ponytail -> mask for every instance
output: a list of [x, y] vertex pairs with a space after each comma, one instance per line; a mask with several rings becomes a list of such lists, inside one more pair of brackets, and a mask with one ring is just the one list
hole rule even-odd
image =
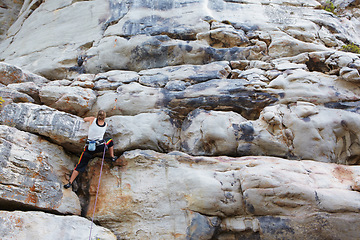
[[105, 111], [101, 110], [99, 110], [97, 115], [97, 119], [101, 120], [105, 120], [106, 116], [106, 115]]

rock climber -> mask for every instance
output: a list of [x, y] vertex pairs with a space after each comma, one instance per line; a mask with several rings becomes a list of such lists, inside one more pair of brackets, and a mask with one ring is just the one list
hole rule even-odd
[[85, 117], [83, 120], [86, 122], [90, 122], [90, 126], [88, 132], [88, 138], [83, 151], [80, 157], [78, 162], [73, 171], [69, 181], [64, 187], [66, 189], [71, 187], [74, 181], [80, 172], [84, 172], [87, 165], [92, 158], [95, 153], [102, 152], [106, 151], [105, 147], [109, 150], [111, 161], [114, 162], [118, 159], [114, 154], [113, 144], [113, 140], [110, 138], [105, 138], [104, 140], [104, 135], [106, 131], [107, 127], [107, 123], [105, 122], [106, 114], [102, 109], [98, 113], [96, 118], [91, 116], [92, 117]]

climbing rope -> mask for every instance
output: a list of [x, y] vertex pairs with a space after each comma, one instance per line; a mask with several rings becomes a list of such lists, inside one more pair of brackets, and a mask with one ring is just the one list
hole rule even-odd
[[91, 223], [90, 230], [89, 240], [91, 240], [91, 236], [93, 223], [95, 212], [98, 196], [99, 189], [100, 185], [102, 172], [104, 160], [105, 154], [105, 150], [106, 152], [107, 146], [105, 142], [104, 145], [104, 150], [102, 160], [100, 171], [99, 179], [98, 184], [96, 195], [96, 196], [93, 212], [92, 219]]

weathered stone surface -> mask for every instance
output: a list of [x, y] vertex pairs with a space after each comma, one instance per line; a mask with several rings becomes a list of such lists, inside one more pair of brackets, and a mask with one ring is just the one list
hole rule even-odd
[[352, 82], [360, 82], [360, 75], [357, 69], [356, 69], [345, 67], [340, 70], [340, 76], [347, 81]]
[[[37, 239], [41, 240], [50, 239], [58, 240], [69, 239], [79, 239], [84, 240], [89, 239], [91, 222], [87, 219], [76, 216], [59, 216], [41, 212], [31, 212], [13, 211], [15, 212], [0, 211], [0, 239]], [[107, 229], [94, 224], [92, 227], [91, 240], [99, 239], [116, 240], [116, 236]]]
[[[225, 60], [260, 59], [268, 54], [273, 57], [290, 56], [305, 52], [325, 50], [329, 47], [337, 47], [349, 42], [360, 43], [357, 20], [348, 16], [351, 12], [342, 7], [347, 14], [336, 16], [320, 8], [320, 3], [314, 0], [304, 1], [241, 1], [175, 1], [161, 0], [157, 2], [146, 2], [139, 0], [119, 3], [115, 1], [107, 2], [103, 0], [74, 2], [70, 1], [57, 2], [53, 0], [39, 3], [25, 1], [19, 16], [15, 23], [8, 30], [7, 37], [0, 45], [3, 59], [10, 63], [15, 63], [20, 66], [53, 79], [74, 76], [85, 71], [96, 73], [117, 69], [140, 70], [182, 64], [202, 64], [208, 62]], [[92, 13], [78, 19], [82, 12]]]
[[96, 100], [96, 95], [93, 90], [76, 86], [72, 87], [68, 86], [45, 86], [40, 89], [39, 94], [42, 103], [46, 104], [46, 105], [56, 109], [62, 111], [81, 116], [85, 115], [92, 107]]
[[6, 87], [0, 87], [0, 96], [2, 97], [6, 104], [8, 104], [14, 102], [28, 102], [33, 103], [35, 102], [33, 98], [26, 94], [10, 88]]
[[133, 83], [122, 85], [117, 88], [116, 92], [112, 91], [105, 91], [101, 92], [88, 115], [95, 115], [100, 109], [104, 110], [107, 114], [107, 116], [120, 115], [136, 115], [141, 113], [154, 112], [160, 111], [162, 107], [161, 103], [163, 102], [164, 96], [162, 89], [158, 88], [153, 88], [142, 85], [136, 82], [131, 82]]
[[[184, 91], [178, 92], [170, 92], [166, 94], [166, 107], [169, 108], [176, 118], [184, 119], [192, 110], [199, 108], [208, 110], [212, 109], [222, 111], [232, 111], [240, 113], [245, 117], [249, 119], [256, 119], [263, 108], [277, 101], [278, 97], [277, 93], [268, 93], [264, 91], [256, 89], [247, 79], [215, 79], [206, 82], [197, 84], [187, 87]], [[254, 85], [258, 85], [258, 82], [256, 78]]]
[[205, 40], [210, 46], [221, 48], [225, 48], [241, 46], [246, 46], [249, 42], [249, 40], [246, 35], [244, 31], [240, 29], [235, 29], [232, 25], [221, 23], [220, 23], [213, 21], [212, 23], [211, 21], [211, 26], [210, 31], [197, 34], [197, 39], [201, 40]]
[[359, 164], [359, 133], [360, 123], [359, 114], [337, 109], [330, 109], [303, 102], [299, 102], [295, 104], [269, 106], [262, 111], [258, 120], [249, 121], [237, 113], [197, 110], [188, 115], [182, 126], [181, 137], [181, 150], [194, 155], [226, 155], [239, 156], [256, 155], [279, 156], [287, 158], [310, 159], [318, 161], [345, 164]]
[[9, 64], [1, 62], [0, 63], [0, 83], [4, 84], [5, 85], [16, 83], [31, 82], [33, 82], [37, 84], [43, 84], [48, 82], [48, 80], [40, 76], [27, 71], [24, 71], [20, 68], [16, 66]]
[[277, 101], [277, 93], [267, 93], [249, 86], [249, 82], [243, 79], [216, 79], [190, 86], [182, 91], [170, 91], [166, 89], [148, 87], [140, 85], [139, 83], [133, 83], [121, 86], [118, 88], [116, 93], [109, 91], [102, 94], [97, 100], [89, 114], [94, 114], [101, 109], [105, 110], [109, 116], [116, 115], [135, 115], [148, 112], [157, 112], [161, 109], [166, 109], [170, 110], [172, 118], [184, 119], [191, 111], [197, 108], [213, 109], [218, 110], [230, 110], [242, 113], [245, 117], [253, 119], [258, 117], [261, 110], [266, 106]]
[[[17, 197], [11, 198], [9, 194], [0, 200], [1, 209], [40, 210], [63, 214], [78, 214], [78, 203], [71, 190], [62, 191], [60, 187], [68, 178], [67, 174], [77, 160], [65, 154], [63, 149], [44, 140], [63, 146], [66, 151], [78, 154], [83, 148], [89, 126], [79, 117], [95, 115], [100, 108], [108, 112], [109, 134], [114, 140], [116, 154], [135, 149], [150, 149], [165, 153], [176, 149], [194, 155], [210, 155], [218, 157], [193, 157], [177, 152], [163, 154], [147, 151], [126, 152], [122, 158], [123, 167], [105, 164], [99, 207], [96, 211], [98, 222], [114, 230], [118, 239], [215, 239], [219, 240], [250, 239], [359, 239], [359, 176], [358, 167], [260, 157], [232, 158], [219, 156], [267, 155], [345, 164], [359, 164], [359, 91], [358, 82], [360, 66], [359, 54], [341, 51], [343, 46], [360, 45], [359, 24], [360, 13], [358, 0], [333, 0], [335, 10], [325, 11], [326, 1], [306, 0], [160, 0], [154, 1], [136, 0], [128, 1], [106, 0], [82, 1], [5, 1], [0, 4], [0, 60], [8, 63], [0, 63], [0, 96], [6, 101], [0, 110], [0, 122], [31, 133], [26, 133], [1, 125], [0, 129], [2, 157], [12, 168], [1, 168], [13, 177], [5, 190], [16, 187]], [[81, 185], [77, 192], [81, 197], [82, 213], [89, 216], [93, 206], [100, 161], [93, 161], [85, 174], [80, 176]], [[0, 238], [14, 237], [20, 233], [4, 233], [0, 231]], [[36, 196], [44, 202], [36, 206], [31, 203]], [[20, 201], [23, 196], [30, 196], [31, 202], [25, 203]], [[69, 105], [66, 96], [70, 94], [74, 101]], [[28, 171], [22, 170], [25, 163], [30, 165]], [[46, 202], [45, 194], [55, 196]], [[83, 99], [84, 93], [90, 93], [91, 97]], [[47, 176], [28, 177], [39, 173]], [[30, 72], [42, 75], [51, 81]]]
[[[234, 239], [248, 236], [248, 239], [307, 239], [322, 238], [353, 239], [359, 235], [359, 205], [360, 193], [351, 189], [355, 182], [360, 169], [356, 166], [352, 167], [311, 161], [292, 161], [279, 158], [263, 157], [244, 157], [240, 158], [218, 157], [194, 157], [178, 152], [167, 154], [161, 154], [151, 151], [136, 151], [125, 152], [122, 157], [123, 166], [110, 169], [105, 164], [95, 215], [95, 219], [102, 225], [110, 229], [119, 237], [125, 239], [172, 239], [175, 235], [179, 239]], [[93, 162], [87, 176], [90, 180], [90, 203], [87, 215], [91, 216], [94, 203], [100, 162]]]
[[117, 152], [122, 152], [126, 150], [139, 149], [151, 149], [160, 152], [167, 152], [179, 149], [180, 137], [179, 138], [180, 131], [169, 115], [164, 112], [159, 112], [157, 113], [144, 113], [133, 116], [113, 116], [107, 119], [109, 126], [108, 131], [114, 141], [115, 147], [114, 147]]
[[94, 80], [96, 81], [94, 89], [97, 90], [101, 91], [108, 90], [115, 90], [120, 86], [124, 84], [128, 84], [129, 83], [138, 81], [139, 77], [139, 75], [137, 72], [129, 71], [113, 70], [108, 72], [102, 73], [100, 73], [96, 75]]
[[87, 131], [88, 125], [80, 117], [55, 110], [55, 109], [46, 106], [27, 103], [21, 103], [17, 104], [13, 103], [13, 104], [6, 105], [1, 113], [0, 120], [0, 124], [12, 126], [20, 130], [41, 135], [49, 138], [56, 143], [73, 152], [81, 152], [87, 137]]
[[[81, 66], [78, 66], [77, 59], [87, 48], [91, 47], [93, 41], [96, 41], [101, 38], [102, 24], [106, 20], [108, 9], [108, 3], [102, 0], [80, 2], [64, 1], [60, 2], [54, 1], [50, 1], [33, 4], [26, 9], [8, 31], [8, 40], [3, 42], [1, 49], [3, 57], [7, 56], [11, 56], [15, 61], [19, 65], [42, 75], [50, 79], [58, 79], [67, 76], [71, 76], [76, 71], [81, 72]], [[69, 69], [75, 66], [79, 67], [70, 72]], [[34, 9], [36, 9], [36, 14], [31, 14]], [[92, 13], [83, 15], [84, 12]], [[14, 49], [9, 48], [10, 44]], [[19, 39], [20, 41], [14, 40]]]
[[201, 65], [193, 65], [171, 66], [162, 68], [139, 71], [139, 76], [140, 74], [139, 83], [140, 83], [146, 86], [155, 87], [164, 87], [168, 83], [174, 81], [180, 81], [187, 82], [191, 84], [195, 84], [208, 81], [208, 80], [217, 79], [227, 78], [230, 73], [230, 68], [228, 62], [223, 61], [221, 62], [214, 62], [209, 64]]
[[35, 102], [39, 104], [40, 102], [39, 92], [40, 88], [38, 85], [33, 82], [26, 82], [24, 83], [17, 83], [9, 84], [6, 86], [10, 89], [15, 90], [19, 92], [24, 93], [30, 96], [34, 99]]
[[325, 46], [319, 45], [312, 43], [307, 42], [303, 42], [284, 33], [280, 32], [281, 33], [275, 33], [274, 39], [269, 47], [269, 55], [274, 58], [285, 57], [287, 57], [297, 55], [301, 53], [307, 52], [324, 51], [327, 49]]
[[81, 210], [79, 200], [74, 192], [63, 190], [62, 185], [66, 178], [66, 174], [73, 165], [72, 157], [65, 153], [62, 148], [45, 140], [38, 136], [18, 130], [16, 128], [0, 125], [0, 166], [0, 208], [12, 210], [16, 209], [33, 210], [33, 209], [66, 214], [75, 214], [80, 215]]
[[276, 77], [275, 79], [271, 81], [267, 87], [267, 92], [275, 92], [283, 95], [279, 100], [280, 103], [289, 103], [299, 101], [305, 101], [317, 104], [323, 104], [328, 102], [349, 101], [355, 101], [359, 100], [358, 89], [356, 85], [345, 81], [334, 75], [329, 75], [318, 72], [310, 72], [300, 69], [294, 69], [296, 70], [289, 71]]
[[245, 58], [254, 59], [258, 59], [262, 56], [261, 52], [264, 50], [260, 47], [255, 45], [246, 47], [237, 47], [220, 49], [207, 46], [195, 41], [191, 41], [173, 40], [166, 36], [137, 36], [127, 39], [115, 36], [110, 36], [102, 39], [97, 46], [90, 49], [87, 54], [94, 57], [88, 59], [85, 66], [87, 72], [94, 73], [103, 72], [115, 69], [126, 69], [134, 71], [139, 71], [145, 69], [157, 68], [185, 64], [200, 64], [223, 60], [228, 61], [236, 60]]
[[[54, 142], [75, 153], [81, 153], [87, 137], [89, 123], [84, 122], [82, 118], [53, 109], [49, 107], [32, 104], [11, 104], [4, 107], [0, 119], [0, 123], [6, 125], [13, 126], [19, 129], [44, 136], [49, 138]], [[165, 112], [159, 112], [157, 113], [144, 113], [133, 116], [114, 116], [107, 119], [109, 126], [107, 132], [108, 136], [114, 138], [116, 152], [122, 152], [126, 150], [139, 149], [151, 149], [162, 152], [168, 152], [178, 149], [180, 143], [179, 138], [180, 130], [175, 121], [170, 118]]]
[[23, 1], [22, 1], [3, 0], [1, 3], [0, 10], [0, 40], [2, 40], [5, 38], [7, 31], [17, 18], [18, 15], [22, 7], [23, 3]]

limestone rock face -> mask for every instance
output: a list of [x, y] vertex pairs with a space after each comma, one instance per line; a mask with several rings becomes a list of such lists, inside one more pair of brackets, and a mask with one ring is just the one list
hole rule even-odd
[[0, 123], [6, 125], [16, 127], [17, 129], [48, 137], [60, 145], [64, 145], [68, 149], [77, 152], [81, 151], [85, 143], [87, 136], [87, 129], [85, 129], [85, 122], [79, 117], [61, 112], [49, 107], [28, 103], [22, 103], [16, 104], [15, 103], [5, 106], [0, 117]]
[[39, 90], [39, 94], [41, 102], [51, 107], [62, 111], [67, 112], [81, 116], [82, 116], [90, 110], [96, 99], [95, 93], [90, 89], [80, 87], [76, 86], [73, 87], [69, 86], [45, 86]]
[[151, 149], [160, 152], [167, 152], [179, 149], [180, 139], [180, 130], [172, 120], [169, 115], [164, 112], [160, 112], [156, 113], [144, 113], [133, 116], [113, 116], [108, 119], [109, 127], [108, 131], [110, 136], [113, 138], [115, 146], [115, 151], [122, 152], [132, 149]]
[[1, 166], [0, 189], [0, 204], [2, 209], [33, 209], [42, 210], [50, 212], [58, 212], [64, 214], [81, 214], [80, 203], [77, 196], [72, 191], [63, 191], [62, 184], [72, 164], [72, 158], [64, 152], [62, 148], [43, 139], [35, 135], [20, 131], [14, 128], [0, 125], [0, 138], [1, 144], [0, 151], [1, 155], [0, 162]]
[[[106, 164], [100, 188], [95, 217], [100, 224], [109, 228], [119, 237], [125, 239], [173, 239], [175, 235], [180, 239], [239, 239], [247, 237], [249, 239], [311, 239], [315, 237], [323, 238], [352, 239], [358, 235], [359, 197], [359, 192], [352, 190], [360, 168], [309, 161], [294, 161], [270, 157], [244, 157], [240, 158], [218, 157], [194, 157], [178, 152], [160, 154], [153, 151], [137, 151], [125, 152], [122, 157], [122, 167], [109, 168]], [[96, 190], [99, 167], [100, 161], [93, 163], [88, 175], [91, 181], [88, 217], [92, 214]]]
[[19, 1], [3, 0], [1, 4], [0, 11], [0, 26], [0, 38], [2, 41], [5, 37], [7, 31], [14, 22], [16, 19], [24, 3], [24, 1]]
[[[114, 154], [121, 157], [117, 162], [104, 164], [98, 202], [95, 209], [96, 223], [113, 231], [116, 236], [99, 227], [92, 239], [197, 239], [206, 240], [267, 239], [359, 239], [360, 154], [359, 150], [360, 78], [360, 6], [358, 0], [271, 0], [133, 0], [129, 1], [107, 0], [80, 1], [76, 0], [17, 1], [3, 0], [0, 5], [0, 173], [0, 235], [0, 239], [49, 237], [55, 239], [76, 239], [87, 236], [89, 220], [94, 204], [101, 160], [96, 157], [79, 177], [71, 189], [63, 189], [84, 148], [89, 126], [82, 118], [96, 115], [99, 110], [106, 111], [108, 127], [106, 135], [114, 140]], [[34, 223], [36, 219], [54, 224], [46, 229]], [[15, 218], [9, 217], [13, 210], [28, 211], [42, 211], [48, 213], [14, 212]], [[78, 215], [84, 217], [55, 216], [49, 214]]]
[[49, 81], [45, 78], [27, 71], [23, 71], [22, 69], [16, 66], [9, 64], [1, 62], [0, 65], [0, 83], [5, 85], [17, 83], [29, 82], [33, 82], [37, 84], [43, 84], [48, 82]]
[[287, 158], [304, 159], [314, 159], [318, 161], [345, 164], [358, 164], [359, 158], [359, 114], [346, 111], [321, 107], [305, 102], [297, 102], [296, 104], [286, 105], [278, 105], [266, 107], [261, 113], [259, 119], [250, 121], [233, 112], [228, 112], [197, 110], [189, 114], [182, 126], [181, 137], [181, 150], [194, 155], [224, 155], [241, 156], [256, 155], [279, 156]]
[[93, 1], [64, 1], [60, 3], [54, 0], [37, 3], [33, 1], [20, 2], [17, 6], [10, 7], [4, 2], [4, 9], [8, 9], [7, 14], [19, 12], [19, 16], [10, 28], [11, 20], [2, 29], [8, 33], [0, 45], [2, 57], [7, 63], [15, 63], [24, 68], [52, 79], [75, 76], [84, 72], [96, 73], [119, 69], [140, 71], [146, 69], [187, 64], [202, 64], [222, 60], [238, 60], [242, 59], [259, 60], [267, 54], [274, 58], [293, 56], [304, 52], [323, 51], [331, 47], [340, 47], [346, 42], [360, 43], [357, 20], [348, 16], [355, 13], [348, 9], [357, 5], [349, 3], [345, 4], [336, 3], [336, 9], [343, 12], [337, 16], [321, 8], [322, 2], [313, 0], [291, 1], [242, 1], [166, 1], [148, 2], [140, 0], [125, 2], [99, 0]]
[[[67, 239], [79, 239], [84, 240], [89, 239], [91, 222], [87, 219], [76, 216], [59, 216], [41, 212], [37, 212], [33, 211], [31, 212], [13, 211], [15, 212], [0, 211], [0, 220], [2, 224], [0, 226], [0, 237], [3, 239], [37, 239], [41, 240], [50, 239], [58, 240]], [[115, 240], [116, 236], [107, 229], [94, 225], [92, 227], [91, 239], [104, 239]]]

